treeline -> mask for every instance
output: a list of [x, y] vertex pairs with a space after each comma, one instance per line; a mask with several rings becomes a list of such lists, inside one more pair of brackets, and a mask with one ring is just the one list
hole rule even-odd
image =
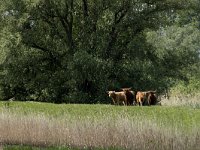
[[0, 11], [0, 58], [0, 98], [6, 100], [12, 98], [19, 100], [24, 100], [45, 101], [59, 103], [106, 103], [110, 102], [106, 94], [106, 90], [115, 90], [125, 87], [132, 87], [133, 90], [156, 90], [160, 93], [172, 87], [180, 82], [186, 84], [191, 83], [190, 80], [194, 81], [199, 81], [200, 67], [199, 69], [200, 59], [200, 2], [197, 0], [187, 0], [185, 1], [177, 0], [76, 0], [10, 0], [1, 2]]

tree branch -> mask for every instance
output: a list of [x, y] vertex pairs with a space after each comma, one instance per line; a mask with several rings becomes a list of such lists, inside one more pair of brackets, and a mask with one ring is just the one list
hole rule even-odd
[[48, 54], [49, 56], [48, 60], [49, 58], [52, 64], [58, 64], [56, 65], [61, 66], [61, 63], [59, 57], [55, 54], [58, 54], [56, 52], [54, 53], [50, 50], [41, 46], [37, 45], [36, 43], [32, 43], [30, 46], [33, 48], [40, 50]]
[[70, 15], [69, 24], [68, 23], [69, 27], [69, 35], [68, 33], [69, 47], [71, 53], [73, 50], [74, 45], [73, 44], [73, 33], [72, 35], [73, 29], [73, 21], [74, 17], [73, 19], [74, 5], [74, 0], [71, 0], [70, 6], [71, 8], [69, 15]]
[[50, 49], [49, 51], [48, 49], [38, 45], [36, 43], [32, 43], [30, 46], [30, 47], [40, 50], [44, 52], [50, 53]]
[[90, 16], [88, 14], [88, 7], [87, 0], [82, 0], [83, 4], [83, 11], [84, 17]]
[[110, 35], [110, 39], [108, 43], [108, 45], [106, 49], [105, 55], [107, 55], [104, 57], [109, 58], [110, 56], [110, 52], [117, 39], [118, 33], [116, 30], [117, 23], [118, 24], [119, 24], [123, 18], [124, 18], [128, 11], [129, 7], [129, 6], [126, 7], [124, 6], [116, 12], [114, 16], [114, 23], [111, 31], [109, 35]]
[[72, 51], [73, 47], [72, 33], [73, 17], [73, 0], [71, 0], [71, 4], [70, 5], [71, 9], [69, 12], [69, 8], [66, 0], [66, 12], [67, 12], [69, 13], [64, 15], [66, 16], [62, 16], [57, 8], [56, 10], [55, 8], [58, 17], [64, 29], [67, 36], [67, 38], [66, 42], [68, 46], [70, 51]]

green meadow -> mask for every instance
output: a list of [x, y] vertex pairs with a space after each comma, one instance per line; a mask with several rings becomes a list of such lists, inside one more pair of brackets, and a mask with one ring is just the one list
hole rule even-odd
[[[198, 149], [200, 137], [200, 109], [196, 109], [191, 107], [153, 106], [149, 107], [129, 106], [122, 106], [104, 105], [98, 104], [94, 105], [78, 104], [57, 104], [33, 102], [1, 102], [0, 105], [0, 137], [1, 143], [5, 149], [15, 148], [34, 149], [40, 148], [45, 149], [72, 149], [150, 149]], [[12, 145], [21, 145], [20, 148]]]

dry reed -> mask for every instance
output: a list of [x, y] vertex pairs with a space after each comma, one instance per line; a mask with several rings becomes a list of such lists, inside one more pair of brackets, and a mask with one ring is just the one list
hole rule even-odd
[[169, 99], [165, 98], [162, 98], [161, 101], [161, 105], [168, 106], [187, 106], [195, 108], [200, 108], [200, 93], [195, 94], [197, 95], [190, 95], [176, 94], [175, 96], [173, 95], [168, 98]]
[[200, 146], [200, 139], [199, 130], [194, 127], [190, 133], [185, 133], [181, 132], [178, 128], [173, 128], [162, 127], [154, 120], [150, 120], [140, 117], [131, 118], [125, 115], [113, 119], [112, 115], [100, 119], [96, 119], [88, 117], [77, 117], [75, 118], [69, 115], [69, 116], [55, 118], [42, 114], [35, 115], [33, 114], [25, 115], [21, 115], [12, 113], [5, 109], [0, 114], [0, 140], [1, 144], [12, 144], [38, 146], [66, 146], [84, 148], [82, 147], [91, 148], [97, 147], [101, 148], [117, 147], [119, 148], [139, 150], [139, 149], [148, 150], [161, 150], [170, 150], [174, 149], [179, 150], [193, 150], [197, 150]]

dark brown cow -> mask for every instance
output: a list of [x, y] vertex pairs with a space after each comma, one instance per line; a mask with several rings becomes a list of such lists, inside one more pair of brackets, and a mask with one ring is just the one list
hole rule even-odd
[[156, 105], [157, 104], [157, 100], [156, 91], [149, 91], [147, 92], [146, 93], [147, 97], [147, 101], [148, 105]]
[[107, 92], [110, 98], [111, 97], [115, 106], [116, 104], [119, 105], [121, 103], [123, 103], [123, 105], [127, 105], [127, 99], [125, 94], [122, 90], [122, 92], [108, 91]]
[[127, 105], [133, 105], [134, 97], [134, 92], [130, 89], [132, 88], [122, 88], [122, 90], [125, 94], [127, 99]]

